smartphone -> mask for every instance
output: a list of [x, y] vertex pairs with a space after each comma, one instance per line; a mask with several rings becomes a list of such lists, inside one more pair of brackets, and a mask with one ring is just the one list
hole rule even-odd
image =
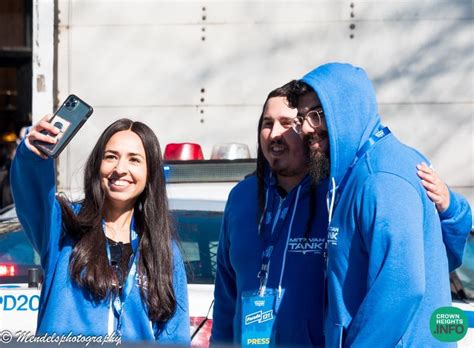
[[[49, 122], [61, 131], [56, 136], [50, 135], [58, 140], [56, 143], [52, 144], [34, 140], [33, 145], [49, 157], [57, 158], [78, 131], [92, 114], [93, 112], [93, 108], [78, 97], [72, 94], [70, 94], [59, 108]], [[46, 130], [42, 130], [43, 134], [49, 134]]]

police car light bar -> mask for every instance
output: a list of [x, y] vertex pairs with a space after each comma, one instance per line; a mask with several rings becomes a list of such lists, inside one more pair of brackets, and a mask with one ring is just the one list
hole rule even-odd
[[12, 277], [16, 275], [16, 269], [15, 265], [7, 264], [0, 264], [0, 276], [12, 276]]
[[244, 160], [227, 160], [183, 161], [170, 161], [165, 163], [164, 167], [164, 171], [167, 183], [186, 183], [219, 182], [237, 182], [254, 173], [256, 169], [256, 159], [248, 159]]
[[164, 158], [166, 161], [175, 160], [203, 160], [204, 158], [200, 144], [190, 143], [171, 143], [166, 145], [164, 154]]
[[211, 160], [225, 159], [229, 160], [242, 159], [251, 159], [249, 147], [245, 144], [237, 143], [225, 143], [223, 144], [218, 144], [213, 147], [211, 156]]
[[[179, 161], [200, 160], [204, 160], [202, 149], [200, 145], [195, 143], [171, 143], [166, 145], [163, 157], [165, 161]], [[210, 160], [226, 160], [247, 159], [251, 158], [249, 147], [245, 144], [239, 143], [223, 143], [214, 145], [212, 151]]]
[[250, 159], [250, 150], [246, 144], [234, 143], [228, 143], [218, 144], [213, 147], [211, 158], [210, 160], [204, 160], [200, 144], [190, 143], [172, 143], [167, 145], [164, 154], [165, 163], [163, 167], [166, 183], [173, 183], [219, 182], [226, 182], [239, 181], [256, 171], [256, 159]]

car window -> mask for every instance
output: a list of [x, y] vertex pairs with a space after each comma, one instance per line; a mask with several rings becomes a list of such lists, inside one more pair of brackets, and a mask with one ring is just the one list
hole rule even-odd
[[474, 300], [474, 234], [472, 231], [469, 236], [464, 255], [463, 262], [462, 266], [458, 269], [456, 271], [457, 274], [462, 283], [464, 291], [468, 299]]
[[38, 259], [37, 254], [31, 246], [23, 230], [21, 230], [0, 235], [0, 262], [2, 264], [11, 262], [12, 263], [28, 265], [37, 263]]
[[[208, 284], [213, 284], [216, 270], [216, 257], [219, 235], [223, 213], [221, 212], [207, 211], [173, 210], [172, 215], [181, 245], [189, 283]], [[17, 230], [4, 232], [0, 231], [0, 266], [11, 265], [15, 265], [15, 277], [1, 277], [0, 283], [19, 282], [26, 282], [27, 278], [28, 269], [35, 266], [40, 267], [40, 259], [37, 253], [33, 249], [26, 236], [18, 223]]]
[[207, 284], [213, 284], [216, 271], [216, 257], [223, 212], [205, 211], [173, 210], [172, 214], [180, 241], [187, 271], [188, 283]]
[[[28, 268], [40, 268], [40, 259], [38, 254], [34, 250], [28, 240], [24, 232], [18, 224], [19, 229], [12, 231], [4, 232], [0, 233], [0, 268], [1, 266], [0, 274], [7, 274], [4, 276], [0, 276], [0, 283], [27, 282]], [[10, 267], [14, 266], [14, 273], [10, 272]]]

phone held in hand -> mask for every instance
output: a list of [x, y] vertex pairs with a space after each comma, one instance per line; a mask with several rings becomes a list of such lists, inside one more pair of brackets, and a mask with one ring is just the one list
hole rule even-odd
[[[33, 145], [46, 155], [53, 158], [57, 158], [70, 141], [91, 115], [93, 112], [93, 108], [78, 97], [72, 94], [67, 97], [65, 101], [50, 120], [49, 122], [61, 131], [56, 136], [52, 135], [50, 136], [57, 138], [57, 142], [55, 144], [51, 144], [39, 141], [34, 141]], [[49, 134], [45, 129], [43, 134]]]

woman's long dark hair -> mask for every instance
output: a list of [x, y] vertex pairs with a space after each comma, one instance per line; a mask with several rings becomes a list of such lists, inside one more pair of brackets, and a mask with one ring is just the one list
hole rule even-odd
[[[268, 95], [263, 106], [258, 125], [257, 140], [258, 138], [257, 161], [257, 167], [256, 171], [257, 179], [257, 191], [259, 212], [257, 216], [257, 223], [259, 223], [265, 207], [265, 172], [271, 170], [267, 161], [264, 156], [261, 145], [260, 135], [263, 122], [263, 118], [268, 100], [275, 97], [285, 97], [287, 100], [290, 107], [295, 108], [297, 107], [298, 96], [305, 93], [299, 92], [301, 83], [297, 80], [293, 80], [271, 91]], [[305, 237], [308, 237], [311, 231], [311, 226], [314, 218], [315, 202], [315, 186], [311, 184], [310, 203], [310, 217], [307, 222]], [[262, 232], [263, 228], [259, 230]]]
[[71, 203], [64, 198], [59, 198], [62, 209], [64, 231], [75, 241], [69, 264], [71, 277], [78, 285], [89, 291], [94, 300], [102, 300], [108, 298], [114, 290], [113, 284], [117, 284], [117, 277], [109, 263], [106, 251], [106, 238], [102, 229], [105, 194], [101, 187], [100, 168], [106, 144], [116, 132], [130, 130], [139, 136], [145, 149], [147, 168], [147, 180], [144, 190], [137, 198], [134, 208], [135, 228], [140, 239], [139, 248], [138, 274], [141, 280], [146, 279], [146, 286], [141, 286], [141, 297], [146, 302], [150, 319], [161, 323], [167, 321], [173, 314], [176, 308], [176, 300], [173, 288], [173, 261], [172, 242], [175, 238], [170, 222], [160, 146], [156, 136], [150, 128], [141, 122], [134, 122], [128, 119], [120, 119], [109, 126], [99, 138], [87, 161], [84, 176], [84, 185], [85, 197], [79, 212], [75, 214], [71, 207]]

